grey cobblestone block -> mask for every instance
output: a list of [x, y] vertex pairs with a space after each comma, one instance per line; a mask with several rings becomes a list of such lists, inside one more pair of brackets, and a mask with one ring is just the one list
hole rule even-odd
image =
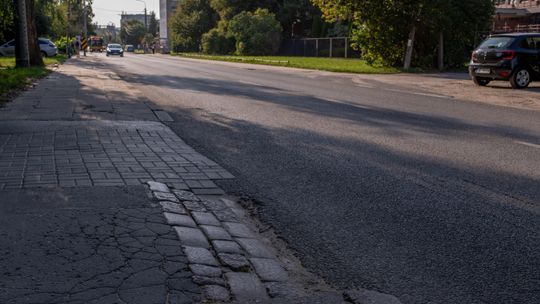
[[227, 209], [227, 205], [223, 202], [218, 200], [203, 200], [202, 203], [206, 208], [213, 211], [217, 211]]
[[215, 250], [219, 253], [230, 253], [241, 254], [244, 252], [243, 251], [237, 243], [233, 241], [220, 240], [216, 240], [211, 242]]
[[182, 190], [173, 190], [173, 192], [178, 198], [179, 199], [183, 201], [199, 201], [199, 198], [191, 192]]
[[159, 200], [166, 200], [179, 203], [179, 201], [173, 194], [164, 192], [153, 192], [154, 196]]
[[274, 258], [274, 256], [269, 250], [263, 243], [256, 239], [244, 238], [237, 238], [236, 240], [249, 255], [249, 256], [253, 257], [264, 258]]
[[187, 209], [191, 211], [203, 212], [207, 211], [205, 207], [199, 202], [191, 201], [184, 201], [183, 204], [185, 207]]
[[265, 288], [256, 275], [251, 273], [243, 273], [232, 272], [225, 274], [232, 293], [234, 299], [241, 302], [260, 301], [268, 300], [268, 296]]
[[191, 213], [191, 214], [197, 223], [197, 224], [201, 225], [205, 225], [220, 226], [220, 222], [219, 221], [212, 213], [206, 212], [199, 212], [195, 211]]
[[239, 222], [239, 220], [235, 213], [230, 209], [229, 208], [225, 208], [227, 209], [213, 211], [215, 215], [220, 221], [225, 222]]
[[165, 184], [157, 182], [152, 181], [148, 181], [147, 183], [149, 186], [151, 191], [166, 192], [164, 193], [170, 192], [168, 187]]
[[196, 247], [187, 246], [183, 246], [184, 253], [185, 253], [187, 257], [189, 262], [192, 264], [200, 264], [214, 266], [219, 266], [219, 263], [208, 249]]
[[249, 261], [243, 256], [239, 254], [219, 253], [218, 256], [219, 259], [222, 264], [230, 268], [235, 271], [247, 271], [251, 268], [250, 265]]
[[232, 238], [228, 232], [224, 229], [222, 227], [201, 225], [199, 227], [206, 235], [210, 240], [232, 240]]
[[218, 188], [195, 188], [191, 190], [198, 195], [222, 195], [226, 193], [222, 190], [223, 189]]
[[187, 212], [183, 206], [178, 203], [171, 202], [167, 201], [161, 201], [160, 204], [162, 207], [164, 211], [172, 213], [181, 214], [187, 214]]
[[214, 285], [227, 286], [227, 284], [225, 280], [221, 278], [216, 277], [212, 277], [198, 276], [196, 275], [192, 277], [194, 283], [196, 283], [198, 285]]
[[254, 235], [252, 231], [244, 224], [232, 222], [224, 222], [223, 225], [226, 229], [233, 237], [246, 238], [250, 238], [254, 237]]
[[221, 286], [217, 285], [208, 285], [203, 287], [203, 292], [204, 298], [208, 299], [207, 300], [224, 302], [229, 300], [230, 296], [230, 295], [229, 291], [225, 288]]
[[197, 226], [196, 224], [190, 216], [181, 214], [164, 212], [164, 215], [168, 223], [171, 225], [186, 227], [196, 228]]
[[190, 264], [189, 266], [194, 275], [210, 277], [219, 277], [223, 274], [220, 268], [211, 266], [196, 264]]
[[206, 248], [211, 248], [206, 238], [203, 233], [199, 229], [195, 228], [181, 227], [174, 227], [179, 237], [182, 244], [188, 246]]
[[274, 259], [251, 258], [250, 260], [255, 269], [256, 272], [263, 281], [269, 281], [282, 282], [287, 281], [288, 275], [284, 268]]

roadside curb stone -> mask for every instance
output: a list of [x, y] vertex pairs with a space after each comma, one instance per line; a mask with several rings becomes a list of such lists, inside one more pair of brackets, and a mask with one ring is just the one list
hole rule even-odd
[[200, 227], [206, 235], [210, 240], [232, 240], [232, 238], [228, 232], [223, 228], [221, 227], [213, 226], [201, 225]]
[[251, 258], [250, 260], [252, 265], [254, 266], [256, 272], [260, 277], [264, 281], [284, 282], [288, 280], [288, 275], [286, 271], [273, 259]]
[[272, 253], [263, 243], [256, 239], [257, 233], [253, 231], [238, 219], [245, 217], [245, 213], [232, 201], [213, 198], [202, 199], [193, 193], [188, 191], [175, 189], [170, 190], [167, 185], [161, 183], [147, 182], [154, 195], [159, 201], [166, 221], [176, 232], [188, 261], [188, 266], [192, 274], [192, 281], [201, 287], [206, 300], [227, 302], [233, 299], [241, 303], [266, 301], [270, 298], [263, 282], [286, 282], [288, 278], [286, 271], [279, 264]]
[[241, 254], [244, 252], [243, 251], [237, 242], [224, 240], [214, 240], [216, 241], [212, 241], [212, 244], [215, 249], [218, 253], [226, 253]]
[[268, 296], [265, 288], [256, 275], [249, 273], [238, 273], [232, 272], [226, 274], [227, 279], [233, 296], [236, 300], [241, 301], [268, 300]]
[[188, 259], [188, 261], [192, 264], [200, 264], [214, 266], [219, 266], [218, 262], [209, 250], [204, 248], [200, 248], [187, 246], [183, 246], [184, 251]]
[[172, 213], [165, 212], [164, 215], [167, 221], [170, 225], [189, 227], [193, 228], [197, 227], [196, 223], [194, 222], [192, 218], [187, 215]]
[[182, 227], [174, 227], [182, 243], [188, 246], [206, 248], [210, 248], [210, 245], [201, 230], [196, 228]]

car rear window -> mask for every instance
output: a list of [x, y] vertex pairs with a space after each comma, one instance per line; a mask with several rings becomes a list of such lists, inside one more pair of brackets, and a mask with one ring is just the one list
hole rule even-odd
[[479, 48], [484, 49], [501, 49], [509, 47], [514, 41], [516, 39], [512, 37], [491, 37], [484, 41], [479, 47]]

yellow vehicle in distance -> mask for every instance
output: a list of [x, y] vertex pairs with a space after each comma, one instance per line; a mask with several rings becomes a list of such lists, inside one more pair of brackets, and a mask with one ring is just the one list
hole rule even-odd
[[102, 53], [105, 48], [103, 37], [97, 36], [90, 36], [89, 41], [89, 48], [90, 52], [98, 52]]

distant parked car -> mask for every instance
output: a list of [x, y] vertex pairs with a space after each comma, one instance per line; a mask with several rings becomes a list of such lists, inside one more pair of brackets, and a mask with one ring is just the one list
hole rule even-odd
[[534, 80], [540, 80], [540, 33], [513, 33], [509, 34], [504, 34], [492, 35], [487, 39], [473, 52], [469, 68], [469, 74], [476, 85], [485, 86], [493, 80], [501, 80], [510, 81], [511, 86], [515, 89], [525, 88]]
[[108, 44], [106, 50], [106, 56], [115, 55], [120, 55], [120, 57], [124, 57], [122, 56], [124, 55], [122, 46], [119, 44]]
[[[41, 53], [45, 57], [54, 56], [58, 54], [58, 50], [55, 44], [50, 40], [46, 38], [38, 38], [38, 41]], [[15, 40], [12, 40], [0, 46], [0, 56], [15, 56]]]
[[135, 50], [134, 46], [132, 45], [126, 45], [125, 47], [125, 51], [130, 52], [134, 52]]

